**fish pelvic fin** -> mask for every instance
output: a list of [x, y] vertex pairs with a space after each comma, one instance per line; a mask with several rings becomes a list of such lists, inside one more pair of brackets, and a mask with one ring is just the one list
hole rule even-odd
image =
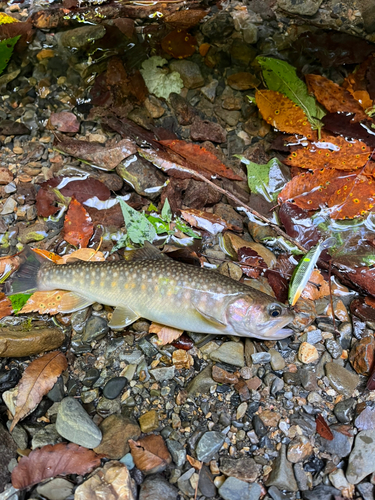
[[164, 254], [157, 248], [147, 241], [145, 241], [144, 246], [138, 249], [130, 250], [124, 252], [124, 259], [128, 261], [141, 260], [153, 260], [168, 259], [168, 257]]
[[117, 306], [114, 311], [109, 326], [111, 329], [116, 330], [122, 329], [128, 326], [140, 318], [138, 314], [128, 307], [126, 306]]
[[50, 261], [46, 258], [34, 252], [27, 246], [18, 256], [20, 260], [20, 266], [4, 284], [4, 291], [6, 295], [12, 295], [22, 293], [32, 293], [38, 290], [37, 277], [38, 279], [38, 272], [43, 264]]

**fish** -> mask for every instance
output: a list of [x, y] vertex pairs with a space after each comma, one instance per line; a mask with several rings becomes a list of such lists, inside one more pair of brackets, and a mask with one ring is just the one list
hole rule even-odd
[[115, 307], [109, 326], [114, 330], [120, 330], [143, 318], [163, 325], [182, 330], [208, 334], [241, 336], [270, 340], [285, 338], [294, 332], [290, 329], [282, 328], [294, 320], [294, 312], [288, 307], [267, 294], [220, 274], [216, 271], [176, 261], [168, 257], [155, 247], [147, 242], [143, 248], [125, 252], [125, 260], [115, 261], [93, 262], [78, 261], [61, 265], [55, 264], [27, 247], [19, 256], [21, 263], [18, 269], [5, 283], [5, 293], [9, 295], [39, 291], [64, 290], [70, 292], [63, 295], [60, 309], [65, 313], [71, 313], [96, 303]]

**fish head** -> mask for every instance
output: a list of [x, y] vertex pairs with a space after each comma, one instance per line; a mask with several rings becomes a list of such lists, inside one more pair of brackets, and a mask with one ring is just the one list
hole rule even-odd
[[257, 300], [249, 295], [243, 295], [233, 300], [227, 305], [226, 312], [226, 319], [228, 324], [230, 324], [237, 335], [245, 337], [253, 337], [268, 340], [273, 340], [285, 338], [294, 332], [290, 329], [283, 329], [283, 327], [291, 322], [294, 318], [294, 312], [281, 303], [264, 294], [266, 300]]

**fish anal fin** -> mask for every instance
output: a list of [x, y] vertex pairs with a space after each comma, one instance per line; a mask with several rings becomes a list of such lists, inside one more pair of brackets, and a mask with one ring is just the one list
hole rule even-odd
[[219, 328], [224, 328], [228, 326], [220, 317], [220, 319], [210, 314], [197, 304], [193, 304], [196, 311], [208, 321], [212, 324]]
[[142, 248], [126, 251], [124, 253], [124, 259], [128, 261], [139, 260], [153, 260], [168, 259], [168, 257], [159, 250], [157, 248], [147, 241], [146, 240]]
[[114, 330], [118, 330], [127, 327], [135, 321], [141, 317], [131, 309], [125, 306], [119, 306], [115, 308], [113, 313], [112, 318], [109, 324], [109, 327]]
[[59, 312], [66, 313], [71, 313], [82, 309], [89, 306], [94, 303], [94, 301], [86, 298], [74, 292], [70, 292], [64, 294], [59, 305]]

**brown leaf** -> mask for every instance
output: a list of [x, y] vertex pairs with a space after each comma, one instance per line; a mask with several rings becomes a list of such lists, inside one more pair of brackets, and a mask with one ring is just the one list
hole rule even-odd
[[149, 474], [159, 472], [165, 469], [172, 460], [171, 456], [169, 453], [162, 436], [153, 434], [140, 439], [136, 442], [132, 440], [128, 440], [134, 462], [137, 468], [143, 472]]
[[176, 340], [180, 338], [183, 332], [183, 330], [173, 328], [158, 324], [153, 322], [150, 326], [149, 333], [153, 333], [157, 334], [160, 344], [163, 345], [169, 344]]
[[39, 403], [43, 397], [54, 385], [57, 379], [60, 375], [68, 366], [65, 355], [61, 352], [57, 351], [53, 351], [34, 360], [26, 369], [18, 385], [18, 394], [16, 404], [16, 410], [10, 430], [11, 432], [17, 423], [31, 412]]
[[189, 455], [186, 455], [186, 457], [191, 466], [195, 468], [196, 470], [200, 470], [202, 468], [203, 464], [203, 463], [194, 458]]
[[69, 243], [75, 246], [79, 246], [82, 248], [87, 247], [89, 241], [93, 234], [94, 228], [91, 218], [83, 206], [73, 197], [70, 203], [68, 211], [65, 218], [64, 225], [64, 239]]
[[0, 293], [0, 319], [1, 319], [9, 315], [13, 312], [12, 304], [8, 297], [6, 297], [4, 293]]
[[175, 29], [164, 38], [161, 42], [161, 46], [164, 52], [168, 54], [177, 59], [181, 59], [186, 58], [192, 56], [195, 52], [195, 46], [197, 45], [197, 41], [195, 37], [191, 36], [186, 30], [182, 29]]
[[329, 440], [330, 442], [334, 438], [333, 434], [324, 418], [321, 414], [318, 414], [316, 418], [316, 432], [325, 439]]
[[264, 261], [269, 268], [273, 268], [276, 263], [276, 258], [274, 254], [260, 243], [250, 242], [231, 232], [226, 232], [224, 238], [225, 244], [230, 244], [236, 254], [237, 254], [240, 249], [245, 248], [249, 248], [255, 251]]
[[73, 443], [59, 443], [55, 445], [47, 445], [32, 451], [29, 455], [22, 458], [12, 472], [12, 484], [14, 488], [22, 489], [54, 476], [72, 474], [85, 475], [100, 465], [100, 461], [103, 455], [98, 455], [93, 451], [85, 448]]
[[309, 281], [305, 287], [301, 295], [304, 298], [313, 300], [317, 300], [330, 294], [328, 281], [325, 281], [323, 277], [318, 269], [314, 269], [309, 279]]
[[233, 226], [227, 222], [219, 216], [212, 213], [200, 210], [192, 209], [187, 210], [181, 210], [181, 216], [192, 226], [201, 229], [205, 230], [211, 234], [215, 235], [223, 231], [228, 229], [233, 230]]

